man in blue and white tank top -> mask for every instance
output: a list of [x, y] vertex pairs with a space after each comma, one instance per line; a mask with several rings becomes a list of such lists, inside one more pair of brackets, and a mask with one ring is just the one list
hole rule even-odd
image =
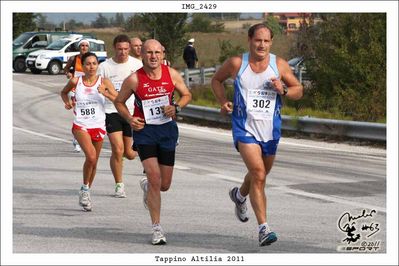
[[[217, 99], [221, 105], [221, 113], [232, 113], [232, 129], [234, 144], [244, 161], [248, 171], [241, 186], [232, 188], [229, 192], [230, 198], [235, 204], [235, 212], [238, 219], [242, 222], [248, 221], [246, 196], [249, 195], [251, 204], [256, 216], [259, 227], [259, 246], [269, 245], [277, 240], [277, 235], [271, 230], [266, 221], [266, 199], [265, 188], [266, 178], [272, 167], [281, 133], [281, 118], [282, 96], [294, 100], [302, 98], [303, 88], [292, 72], [288, 64], [285, 60], [270, 53], [273, 37], [273, 31], [262, 23], [252, 26], [248, 32], [249, 52], [239, 56], [228, 58], [215, 74], [212, 80], [212, 88]], [[231, 103], [226, 97], [223, 82], [229, 78], [234, 78], [234, 99]]]

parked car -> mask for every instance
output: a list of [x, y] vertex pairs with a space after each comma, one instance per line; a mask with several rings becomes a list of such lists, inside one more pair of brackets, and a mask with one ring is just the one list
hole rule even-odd
[[34, 51], [44, 48], [53, 42], [62, 38], [64, 38], [72, 34], [79, 34], [85, 37], [90, 38], [97, 39], [94, 35], [86, 33], [80, 33], [61, 31], [35, 31], [33, 32], [25, 32], [21, 34], [15, 39], [13, 41], [13, 68], [15, 72], [25, 72], [27, 68], [25, 62], [28, 54]]
[[304, 63], [304, 61], [305, 61], [303, 57], [296, 57], [289, 60], [288, 63], [295, 76], [296, 76], [301, 83], [305, 80], [309, 80], [308, 76], [306, 74], [306, 67]]
[[[40, 74], [42, 71], [47, 70], [49, 74], [55, 75], [60, 73], [65, 66], [69, 58], [72, 56], [79, 54], [79, 49], [78, 44], [82, 37], [81, 35], [72, 35], [67, 38], [63, 38], [56, 41], [52, 43], [43, 50], [35, 51], [29, 54], [26, 60], [26, 65], [30, 70], [34, 74]], [[104, 41], [95, 39], [85, 38], [89, 41], [90, 45], [90, 51], [96, 54], [98, 58], [100, 63], [106, 60], [107, 54]]]

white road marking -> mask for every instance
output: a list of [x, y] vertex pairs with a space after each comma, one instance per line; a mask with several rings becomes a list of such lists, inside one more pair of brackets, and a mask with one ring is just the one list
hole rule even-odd
[[[374, 209], [380, 212], [386, 213], [386, 208], [378, 206], [375, 206], [359, 202], [354, 201], [353, 199], [349, 200], [320, 194], [305, 192], [306, 191], [292, 189], [286, 186], [274, 186], [269, 189], [279, 190], [285, 193], [289, 193], [306, 197], [324, 200], [356, 207], [363, 208]], [[71, 143], [71, 141], [56, 137], [51, 136], [33, 131], [14, 126], [12, 127], [15, 129], [27, 133], [41, 137], [63, 142], [64, 143]], [[240, 184], [243, 180], [242, 179], [224, 175], [216, 173], [206, 175], [208, 176], [216, 178], [223, 180], [232, 181]], [[189, 170], [192, 168], [181, 165], [175, 165], [175, 168], [181, 170]], [[111, 150], [103, 148], [106, 152], [111, 152]]]

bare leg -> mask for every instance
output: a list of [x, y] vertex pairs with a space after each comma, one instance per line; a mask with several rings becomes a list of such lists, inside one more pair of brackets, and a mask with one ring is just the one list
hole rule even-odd
[[160, 223], [161, 201], [161, 197], [160, 192], [168, 190], [171, 184], [173, 171], [173, 166], [159, 165], [157, 158], [153, 157], [147, 159], [142, 162], [147, 176], [148, 181], [147, 194], [147, 200], [148, 208], [150, 213], [152, 224]]
[[73, 133], [75, 137], [82, 149], [85, 154], [86, 158], [83, 167], [83, 183], [90, 186], [94, 179], [98, 157], [102, 146], [102, 141], [98, 142], [94, 144], [91, 140], [90, 135], [86, 131], [80, 130], [75, 130], [74, 128]]
[[124, 145], [122, 131], [116, 131], [118, 132], [109, 133], [108, 136], [111, 144], [112, 152], [110, 159], [110, 167], [114, 177], [115, 183], [121, 183], [123, 182], [122, 173], [123, 163]]
[[255, 213], [258, 223], [258, 224], [266, 223], [266, 199], [265, 190], [266, 176], [269, 172], [272, 166], [274, 160], [274, 156], [263, 157], [260, 146], [256, 144], [246, 144], [239, 142], [239, 147], [240, 153], [247, 168], [248, 172], [240, 189], [240, 193], [244, 196], [249, 195], [252, 207]]

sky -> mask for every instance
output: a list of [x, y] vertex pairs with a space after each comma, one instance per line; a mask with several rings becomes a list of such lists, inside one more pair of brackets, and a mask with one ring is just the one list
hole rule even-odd
[[[47, 17], [47, 21], [53, 23], [58, 24], [64, 21], [66, 22], [72, 19], [73, 19], [77, 22], [82, 22], [85, 24], [89, 24], [93, 21], [95, 21], [98, 16], [99, 13], [94, 12], [92, 13], [42, 13], [43, 15]], [[261, 18], [262, 14], [263, 13], [242, 13], [241, 17], [244, 18], [252, 17], [255, 18]], [[109, 19], [109, 18], [114, 17], [116, 13], [101, 13], [101, 14]], [[124, 17], [125, 19], [129, 17], [135, 13], [124, 13]]]

